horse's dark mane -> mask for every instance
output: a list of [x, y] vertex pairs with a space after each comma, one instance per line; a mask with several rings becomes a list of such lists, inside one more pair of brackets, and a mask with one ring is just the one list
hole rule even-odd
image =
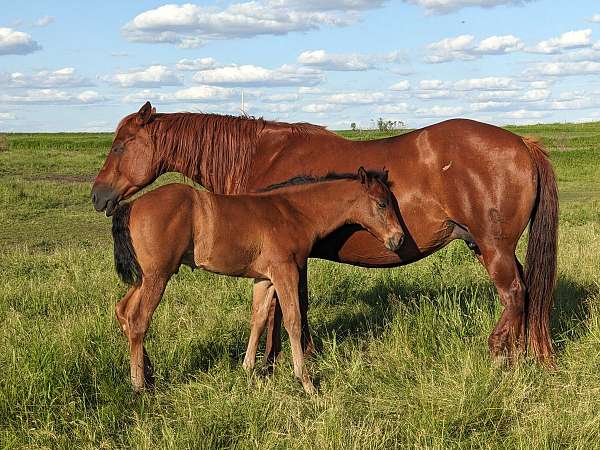
[[[285, 181], [273, 184], [261, 189], [257, 190], [257, 192], [267, 192], [287, 187], [309, 184], [313, 184], [318, 183], [337, 180], [358, 180], [359, 176], [358, 173], [345, 173], [329, 172], [324, 176], [318, 177], [307, 175], [302, 175], [293, 177]], [[370, 177], [377, 179], [390, 189], [390, 184], [387, 180], [387, 173], [383, 171], [368, 170], [367, 173]]]
[[[327, 134], [331, 133], [322, 127], [306, 123], [293, 123], [273, 122], [254, 117], [191, 113], [183, 113], [153, 114], [146, 127], [152, 137], [154, 148], [154, 162], [159, 173], [166, 170], [178, 171], [200, 183], [205, 187], [215, 193], [232, 194], [244, 192], [247, 186], [248, 176], [261, 133], [266, 126], [281, 128], [295, 134]], [[125, 123], [127, 118], [120, 123]]]

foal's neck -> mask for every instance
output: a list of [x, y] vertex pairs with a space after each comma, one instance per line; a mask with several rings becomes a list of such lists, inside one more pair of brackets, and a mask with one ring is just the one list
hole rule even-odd
[[316, 239], [326, 236], [338, 228], [348, 223], [357, 223], [356, 202], [359, 196], [364, 194], [362, 186], [357, 180], [337, 180], [333, 181], [323, 182], [298, 186], [288, 193], [284, 194], [296, 208], [304, 213], [304, 218]]

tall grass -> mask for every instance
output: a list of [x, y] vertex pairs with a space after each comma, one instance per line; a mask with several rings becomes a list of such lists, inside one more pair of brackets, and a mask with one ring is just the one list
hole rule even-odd
[[[543, 125], [515, 131], [541, 135], [551, 149], [561, 188], [559, 274], [552, 328], [558, 355], [558, 368], [550, 372], [527, 360], [514, 367], [497, 366], [488, 356], [487, 337], [502, 311], [494, 288], [484, 270], [459, 241], [418, 263], [396, 269], [372, 270], [313, 260], [309, 263], [310, 321], [319, 353], [308, 361], [321, 393], [309, 399], [293, 378], [288, 347], [273, 376], [247, 376], [241, 368], [248, 333], [251, 282], [182, 268], [170, 283], [150, 329], [146, 345], [156, 368], [157, 390], [134, 396], [128, 381], [128, 346], [115, 321], [113, 307], [126, 290], [113, 271], [109, 220], [93, 211], [89, 200], [89, 183], [78, 177], [93, 175], [102, 163], [111, 135], [99, 135], [97, 142], [87, 145], [90, 135], [8, 135], [10, 150], [0, 154], [0, 334], [0, 442], [3, 448], [284, 448], [596, 448], [600, 438], [600, 276], [600, 223], [598, 147], [600, 124], [583, 126]], [[552, 136], [565, 134], [567, 150], [553, 147]], [[518, 249], [522, 257], [527, 242], [523, 240]]]

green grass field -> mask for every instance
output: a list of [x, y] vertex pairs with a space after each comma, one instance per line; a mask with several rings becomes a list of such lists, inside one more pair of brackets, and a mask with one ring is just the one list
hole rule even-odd
[[[559, 271], [552, 331], [558, 351], [558, 369], [549, 372], [528, 361], [513, 368], [498, 367], [488, 356], [487, 337], [501, 313], [497, 295], [485, 272], [463, 243], [457, 242], [421, 262], [397, 269], [370, 270], [313, 260], [309, 263], [310, 321], [320, 352], [307, 363], [321, 392], [314, 398], [307, 397], [292, 376], [289, 349], [271, 377], [248, 377], [241, 367], [249, 330], [251, 281], [218, 276], [184, 268], [173, 278], [156, 313], [146, 343], [156, 369], [157, 390], [136, 396], [130, 390], [127, 343], [114, 319], [114, 305], [127, 290], [113, 271], [110, 220], [94, 211], [89, 200], [90, 183], [103, 162], [112, 138], [110, 134], [8, 134], [8, 146], [0, 150], [0, 448], [394, 448], [598, 448], [600, 435], [600, 123], [509, 127], [516, 133], [542, 137], [558, 174], [561, 201]], [[344, 132], [348, 137], [363, 138], [372, 134]], [[169, 174], [159, 181], [181, 180], [181, 176]], [[523, 256], [525, 240], [518, 251]]]

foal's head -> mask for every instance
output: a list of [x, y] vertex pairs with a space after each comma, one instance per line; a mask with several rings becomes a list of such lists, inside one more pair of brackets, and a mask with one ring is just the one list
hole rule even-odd
[[158, 174], [153, 164], [151, 136], [146, 127], [152, 120], [152, 116], [155, 111], [150, 102], [146, 102], [137, 113], [125, 117], [119, 124], [109, 153], [102, 168], [97, 176], [92, 189], [92, 201], [97, 211], [106, 211], [106, 215], [111, 215], [119, 201], [129, 197], [145, 186], [154, 181]]
[[381, 240], [389, 250], [394, 251], [398, 250], [404, 239], [404, 233], [401, 226], [396, 205], [392, 194], [387, 183], [387, 171], [381, 176], [375, 176], [371, 175], [361, 166], [358, 172], [358, 178], [367, 194], [360, 198], [357, 210], [359, 215], [358, 219], [361, 225], [377, 238]]

